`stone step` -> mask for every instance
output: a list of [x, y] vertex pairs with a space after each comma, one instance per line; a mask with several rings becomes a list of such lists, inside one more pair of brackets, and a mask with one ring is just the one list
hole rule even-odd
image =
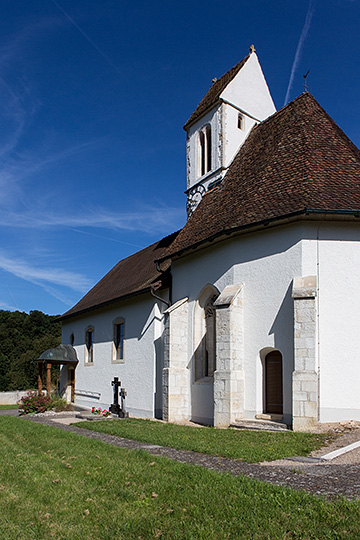
[[229, 427], [240, 429], [256, 430], [269, 431], [286, 431], [289, 429], [287, 424], [279, 421], [260, 419], [254, 419], [250, 420], [246, 419], [236, 419], [234, 423]]
[[265, 420], [278, 421], [282, 422], [283, 418], [283, 415], [281, 414], [269, 413], [260, 413], [255, 415], [255, 419]]

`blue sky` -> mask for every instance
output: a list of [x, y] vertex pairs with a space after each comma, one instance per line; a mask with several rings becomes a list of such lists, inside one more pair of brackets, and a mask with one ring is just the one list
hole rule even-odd
[[212, 83], [212, 78], [219, 77], [247, 54], [249, 46], [254, 44], [277, 109], [303, 92], [303, 75], [309, 70], [308, 83], [310, 91], [356, 145], [360, 147], [360, 68], [360, 0], [261, 0], [247, 1], [132, 0], [3, 0], [0, 32], [0, 309], [27, 311], [38, 309], [50, 314], [63, 313], [75, 303], [119, 260], [181, 227], [185, 221], [185, 133], [181, 128]]

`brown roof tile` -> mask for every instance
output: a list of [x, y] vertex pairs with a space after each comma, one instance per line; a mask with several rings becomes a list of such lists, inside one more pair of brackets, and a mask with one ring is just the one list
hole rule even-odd
[[[178, 233], [176, 232], [124, 259], [119, 262], [72, 308], [60, 317], [60, 320], [68, 318], [78, 314], [116, 302], [127, 297], [145, 292], [149, 290], [151, 284], [162, 278], [163, 274], [156, 270], [155, 260], [161, 258], [165, 253]], [[164, 263], [161, 268], [165, 273], [170, 265], [169, 263]]]
[[360, 152], [309, 93], [303, 93], [291, 103], [254, 128], [236, 156], [222, 182], [218, 187], [207, 193], [195, 211], [168, 250], [168, 257], [226, 232], [308, 209], [328, 211], [360, 211]]
[[245, 64], [248, 59], [249, 59], [250, 55], [247, 55], [246, 57], [233, 67], [216, 81], [213, 84], [208, 91], [196, 108], [184, 126], [184, 130], [187, 130], [189, 126], [195, 122], [199, 118], [216, 103], [219, 99], [221, 94], [226, 87], [233, 79]]

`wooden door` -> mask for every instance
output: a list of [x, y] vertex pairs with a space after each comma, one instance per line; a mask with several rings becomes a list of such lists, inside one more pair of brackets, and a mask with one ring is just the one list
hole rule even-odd
[[273, 351], [265, 356], [265, 387], [266, 413], [283, 414], [283, 394], [282, 371], [282, 354], [278, 351]]

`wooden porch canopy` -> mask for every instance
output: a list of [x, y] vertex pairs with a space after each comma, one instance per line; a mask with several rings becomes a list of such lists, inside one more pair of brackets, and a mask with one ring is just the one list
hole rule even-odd
[[38, 389], [39, 395], [42, 391], [42, 381], [43, 365], [46, 365], [46, 385], [47, 395], [50, 396], [51, 384], [51, 365], [65, 365], [72, 366], [75, 368], [78, 362], [76, 351], [71, 345], [64, 345], [62, 344], [54, 348], [49, 349], [42, 353], [40, 357], [36, 360], [39, 366], [38, 379]]

